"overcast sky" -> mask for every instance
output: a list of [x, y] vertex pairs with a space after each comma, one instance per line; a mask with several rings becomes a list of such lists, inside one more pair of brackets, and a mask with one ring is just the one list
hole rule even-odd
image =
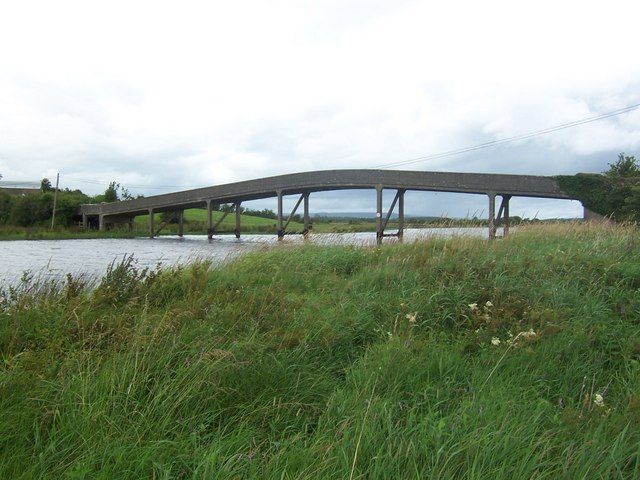
[[[19, 1], [0, 2], [0, 172], [6, 180], [35, 180], [61, 173], [61, 185], [97, 194], [113, 179], [135, 192], [147, 195], [284, 173], [333, 168], [365, 168], [482, 143], [564, 123], [640, 103], [640, 63], [637, 1], [501, 1], [250, 1], [77, 1]], [[640, 109], [614, 118], [476, 152], [408, 165], [406, 169], [555, 175], [601, 171], [621, 153], [640, 154]], [[486, 210], [484, 197], [417, 193], [407, 197], [406, 213], [461, 216]], [[374, 211], [373, 192], [335, 193], [312, 196], [312, 211]], [[513, 200], [512, 214], [544, 217], [582, 214], [574, 201]], [[255, 206], [275, 207], [274, 201], [263, 201]]]

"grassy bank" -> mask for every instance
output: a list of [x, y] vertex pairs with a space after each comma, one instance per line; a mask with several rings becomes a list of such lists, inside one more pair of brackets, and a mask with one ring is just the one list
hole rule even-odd
[[140, 231], [129, 231], [123, 228], [103, 231], [93, 230], [86, 230], [80, 227], [57, 227], [53, 230], [46, 226], [23, 227], [17, 226], [0, 226], [0, 241], [11, 240], [56, 240], [106, 238], [132, 238], [146, 234], [146, 232]]
[[494, 242], [465, 238], [372, 248], [289, 246], [252, 254], [216, 270], [202, 264], [168, 272], [137, 272], [128, 263], [112, 270], [91, 294], [71, 279], [59, 288], [26, 286], [5, 294], [0, 315], [0, 478], [463, 478], [512, 479], [531, 478], [640, 478], [640, 247], [635, 229], [568, 225], [525, 228], [507, 239]]

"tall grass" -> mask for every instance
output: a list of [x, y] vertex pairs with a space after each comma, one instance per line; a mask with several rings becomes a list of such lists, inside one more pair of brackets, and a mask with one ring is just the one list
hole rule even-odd
[[76, 280], [45, 288], [24, 286], [3, 294], [0, 318], [0, 477], [5, 478], [489, 478], [640, 478], [640, 247], [636, 228], [566, 225], [518, 229], [516, 235], [494, 242], [471, 238], [440, 239], [378, 248], [291, 246], [248, 255], [216, 270], [205, 263], [162, 271], [137, 271], [131, 261], [116, 265], [91, 292]]

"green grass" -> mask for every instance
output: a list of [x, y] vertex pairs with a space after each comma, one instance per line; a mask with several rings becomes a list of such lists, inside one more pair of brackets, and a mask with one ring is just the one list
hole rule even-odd
[[129, 231], [123, 228], [103, 231], [93, 230], [86, 230], [81, 227], [57, 227], [53, 230], [46, 226], [23, 227], [17, 226], [6, 226], [0, 226], [0, 241], [13, 240], [50, 240], [107, 238], [131, 238], [142, 235], [146, 235], [146, 231]]
[[[333, 222], [314, 222], [312, 228], [314, 233], [335, 233], [358, 232], [375, 231], [376, 226], [374, 222], [356, 221], [358, 222], [331, 221]], [[247, 215], [241, 215], [241, 231], [247, 233], [277, 233], [277, 220]], [[206, 209], [186, 209], [185, 214], [185, 232], [205, 234], [206, 230]], [[233, 232], [235, 228], [235, 215], [233, 212], [228, 214], [218, 228], [218, 232]], [[135, 218], [136, 231], [145, 231], [148, 224], [148, 215], [142, 215]], [[287, 231], [301, 233], [304, 227], [302, 223], [291, 221], [287, 227]], [[177, 233], [177, 225], [171, 223], [163, 229], [162, 233]], [[212, 216], [214, 224], [222, 217], [223, 212], [213, 211]], [[159, 226], [161, 221], [161, 215], [157, 214], [154, 219], [155, 225]], [[395, 228], [396, 223], [390, 222], [389, 228]]]
[[[247, 215], [241, 215], [241, 225], [244, 231], [260, 231], [271, 230], [276, 231], [277, 220]], [[187, 209], [185, 212], [185, 221], [194, 223], [196, 227], [204, 233], [206, 228], [207, 214], [206, 210], [202, 209]], [[226, 217], [218, 228], [219, 231], [225, 231], [227, 232], [235, 230], [235, 213], [231, 212]], [[143, 229], [147, 227], [148, 215], [144, 215], [136, 217], [136, 224], [141, 225]], [[213, 211], [212, 216], [214, 224], [223, 216], [223, 212], [217, 211]], [[291, 221], [290, 228], [302, 230], [302, 226]], [[156, 215], [155, 223], [159, 225], [160, 219], [160, 215]]]
[[640, 478], [640, 247], [637, 229], [568, 225], [524, 228], [509, 238], [493, 242], [473, 238], [442, 239], [380, 248], [284, 246], [248, 255], [224, 267], [212, 268], [205, 264], [161, 272], [136, 272], [128, 262], [114, 268], [90, 294], [72, 279], [60, 287], [26, 285], [5, 294], [0, 315], [0, 478], [304, 478], [583, 479]]

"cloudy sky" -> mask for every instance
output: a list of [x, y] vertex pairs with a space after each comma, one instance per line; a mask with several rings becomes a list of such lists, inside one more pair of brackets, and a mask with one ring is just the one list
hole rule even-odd
[[[640, 103], [640, 64], [637, 1], [436, 2], [400, 0], [288, 1], [55, 1], [36, 2], [22, 0], [0, 3], [0, 172], [8, 181], [35, 180], [61, 173], [61, 185], [97, 194], [113, 179], [135, 192], [147, 195], [284, 173], [333, 168], [367, 168], [482, 143], [577, 120]], [[624, 115], [501, 146], [404, 166], [418, 170], [543, 174], [599, 172], [621, 152], [640, 155], [640, 113], [639, 109]], [[474, 196], [416, 193], [407, 197], [407, 213], [462, 216], [486, 211], [485, 199]], [[311, 207], [317, 211], [374, 211], [373, 192], [318, 194]], [[575, 202], [514, 199], [511, 213], [542, 217], [582, 214]], [[274, 207], [275, 202], [265, 201], [254, 206]]]

